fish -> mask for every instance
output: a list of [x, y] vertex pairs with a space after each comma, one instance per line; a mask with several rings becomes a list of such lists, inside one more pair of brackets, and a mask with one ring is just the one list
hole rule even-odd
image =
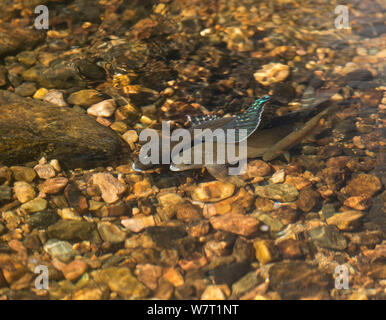
[[[280, 116], [276, 115], [272, 96], [266, 95], [257, 99], [245, 112], [228, 117], [220, 117], [216, 115], [188, 116], [191, 126], [188, 130], [193, 138], [184, 148], [190, 149], [191, 158], [186, 162], [177, 161], [177, 154], [171, 155], [169, 167], [170, 171], [184, 171], [205, 167], [212, 176], [218, 180], [230, 182], [241, 186], [244, 182], [236, 176], [229, 176], [228, 167], [231, 163], [228, 157], [228, 149], [233, 148], [236, 154], [240, 154], [242, 143], [246, 141], [246, 158], [241, 160], [261, 158], [265, 161], [270, 161], [283, 154], [287, 156], [289, 150], [313, 132], [319, 123], [320, 119], [329, 113], [334, 105], [319, 111], [319, 107], [338, 91], [334, 89], [321, 91], [316, 94], [314, 88], [308, 86], [301, 100], [302, 109]], [[233, 128], [235, 134], [230, 140], [228, 136], [225, 140], [215, 137], [212, 141], [213, 149], [207, 147], [207, 142], [202, 135], [194, 135], [195, 129], [209, 129], [213, 131], [217, 129], [228, 130]], [[138, 160], [133, 163], [133, 169], [137, 171], [152, 169], [153, 164], [144, 165]], [[171, 142], [170, 148], [165, 152], [170, 152], [179, 142]], [[225, 160], [216, 158], [222, 151], [225, 155]], [[195, 154], [203, 155], [201, 159], [192, 159]], [[208, 158], [208, 152], [213, 159], [209, 162], [204, 161]], [[160, 154], [165, 151], [160, 148]]]

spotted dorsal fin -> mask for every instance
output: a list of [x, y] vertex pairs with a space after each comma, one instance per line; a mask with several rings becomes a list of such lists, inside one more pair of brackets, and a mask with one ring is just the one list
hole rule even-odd
[[237, 140], [238, 142], [242, 141], [247, 138], [259, 127], [262, 115], [264, 111], [264, 105], [270, 100], [270, 96], [264, 96], [253, 103], [245, 112], [240, 114], [236, 116], [235, 125], [235, 129], [247, 129], [247, 136], [242, 139], [241, 138]]
[[[264, 111], [264, 105], [270, 100], [270, 96], [264, 96], [264, 97], [257, 99], [246, 111], [235, 116], [233, 121], [223, 126], [223, 129], [235, 129], [235, 137], [234, 141], [228, 139], [227, 142], [230, 143], [236, 143], [241, 142], [249, 137], [259, 127], [262, 115]], [[239, 131], [243, 129], [243, 131]]]
[[270, 100], [270, 96], [265, 96], [258, 99], [244, 112], [232, 117], [221, 118], [217, 116], [188, 116], [188, 120], [193, 124], [192, 129], [203, 129], [208, 128], [213, 130], [218, 129], [222, 129], [226, 132], [230, 129], [235, 129], [235, 137], [230, 136], [226, 138], [226, 143], [237, 143], [246, 139], [259, 127], [262, 114], [264, 110], [264, 105]]

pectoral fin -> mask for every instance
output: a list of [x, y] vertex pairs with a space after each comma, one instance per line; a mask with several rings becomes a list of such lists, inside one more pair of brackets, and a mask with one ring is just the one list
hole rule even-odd
[[239, 176], [233, 175], [228, 175], [228, 169], [226, 165], [206, 165], [206, 168], [211, 175], [219, 181], [228, 182], [238, 187], [241, 187], [245, 185], [245, 181], [240, 178]]

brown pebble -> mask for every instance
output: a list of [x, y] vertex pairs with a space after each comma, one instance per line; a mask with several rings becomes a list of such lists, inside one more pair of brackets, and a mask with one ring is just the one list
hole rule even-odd
[[208, 221], [206, 220], [202, 220], [200, 221], [199, 221], [195, 224], [190, 225], [188, 228], [188, 233], [193, 237], [197, 237], [195, 238], [201, 237], [207, 234], [209, 234], [208, 233], [210, 229], [210, 225]]
[[39, 191], [48, 194], [55, 194], [59, 192], [67, 185], [68, 181], [68, 179], [64, 177], [56, 177], [58, 178], [54, 178], [48, 179], [39, 185]]
[[77, 279], [87, 270], [88, 266], [83, 260], [78, 259], [73, 261], [68, 264], [66, 264], [57, 259], [52, 260], [52, 265], [58, 270], [62, 272], [64, 276], [67, 280], [72, 281]]
[[97, 173], [92, 176], [92, 183], [99, 187], [103, 200], [107, 203], [113, 203], [119, 200], [119, 195], [126, 191], [126, 185], [118, 180], [114, 176], [109, 173]]
[[174, 287], [178, 287], [183, 285], [184, 283], [184, 279], [180, 272], [175, 268], [166, 268], [162, 277], [166, 280], [170, 282]]
[[45, 179], [53, 178], [56, 174], [56, 173], [53, 167], [49, 164], [39, 164], [35, 166], [34, 169], [37, 173], [40, 178]]
[[356, 210], [366, 210], [370, 208], [372, 203], [371, 199], [365, 196], [354, 196], [348, 198], [344, 201], [344, 205], [348, 207], [352, 208]]
[[261, 160], [253, 160], [248, 163], [246, 172], [241, 177], [245, 180], [251, 179], [257, 177], [263, 177], [270, 174], [272, 170], [270, 165], [265, 162]]
[[194, 200], [206, 202], [214, 202], [225, 199], [232, 196], [235, 189], [234, 185], [230, 183], [218, 181], [214, 181], [210, 182], [200, 183], [194, 190], [192, 195], [192, 199]]
[[210, 222], [213, 228], [217, 230], [221, 230], [226, 231], [240, 235], [245, 236], [249, 236], [253, 234], [258, 230], [258, 225], [261, 223], [256, 219], [245, 215], [237, 214], [225, 214], [227, 215], [218, 216], [210, 218]]
[[285, 258], [292, 259], [300, 258], [303, 254], [301, 248], [300, 241], [293, 239], [287, 239], [278, 243], [278, 245], [277, 245], [281, 255]]
[[301, 190], [300, 189], [299, 197], [296, 203], [299, 208], [304, 212], [307, 212], [311, 211], [317, 202], [319, 198], [319, 193], [318, 193], [311, 188], [306, 188]]
[[382, 185], [378, 177], [368, 174], [360, 174], [360, 175], [352, 179], [347, 185], [344, 189], [345, 192], [351, 196], [364, 196], [371, 197], [375, 194], [381, 189]]
[[156, 265], [148, 264], [138, 264], [136, 267], [135, 274], [136, 274], [139, 281], [146, 285], [149, 289], [154, 290], [157, 288], [157, 282], [160, 277], [161, 277], [162, 273], [162, 267]]
[[177, 219], [185, 222], [189, 222], [191, 221], [198, 220], [202, 219], [202, 215], [196, 207], [188, 203], [178, 207], [177, 210]]

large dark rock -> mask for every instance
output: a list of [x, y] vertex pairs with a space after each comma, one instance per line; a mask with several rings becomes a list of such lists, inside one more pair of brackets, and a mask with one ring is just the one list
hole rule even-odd
[[44, 33], [32, 28], [22, 28], [24, 27], [16, 28], [10, 24], [4, 23], [0, 23], [0, 57], [20, 51], [24, 49], [31, 48], [35, 46], [39, 43], [45, 38]]
[[86, 114], [81, 114], [69, 108], [56, 106], [48, 103], [18, 96], [10, 92], [1, 90], [0, 95], [0, 163], [7, 165], [20, 164], [36, 160], [43, 156], [50, 159], [55, 158], [59, 160], [62, 166], [69, 168], [81, 167], [85, 168], [110, 163], [122, 155], [126, 149], [123, 142], [114, 131], [101, 125]]

